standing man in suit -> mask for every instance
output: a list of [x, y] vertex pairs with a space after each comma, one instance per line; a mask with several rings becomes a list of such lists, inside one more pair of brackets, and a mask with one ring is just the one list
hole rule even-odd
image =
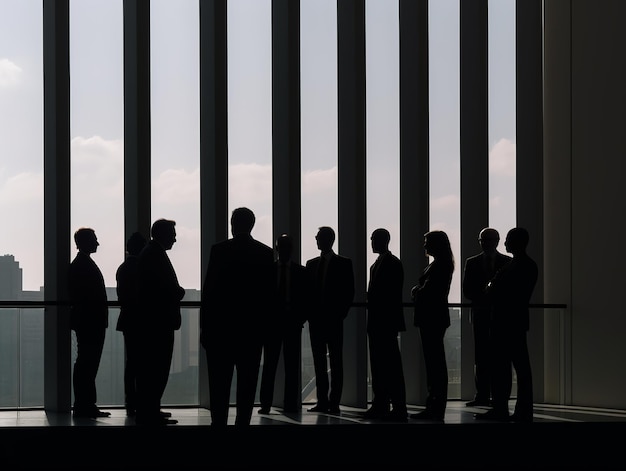
[[147, 242], [143, 235], [139, 232], [134, 232], [129, 238], [126, 245], [128, 255], [116, 271], [116, 291], [120, 307], [120, 312], [116, 326], [116, 330], [123, 333], [125, 351], [124, 380], [125, 404], [127, 416], [131, 417], [135, 416], [137, 398], [136, 387], [138, 346], [140, 341], [139, 316], [140, 307], [137, 297], [137, 270], [139, 255]]
[[276, 239], [276, 250], [278, 257], [275, 263], [276, 303], [263, 345], [263, 364], [260, 391], [261, 408], [257, 411], [261, 414], [269, 414], [273, 402], [275, 378], [280, 355], [282, 348], [284, 366], [283, 412], [288, 413], [294, 413], [300, 410], [301, 404], [301, 343], [302, 329], [306, 319], [304, 311], [306, 299], [306, 274], [304, 266], [292, 259], [293, 243], [292, 238], [285, 233]]
[[212, 424], [215, 428], [225, 428], [227, 423], [233, 374], [236, 368], [237, 380], [235, 426], [249, 426], [254, 404], [264, 336], [267, 328], [275, 297], [274, 249], [252, 238], [251, 232], [255, 223], [255, 215], [249, 208], [241, 207], [233, 211], [231, 217], [232, 238], [215, 244], [211, 249], [202, 292], [200, 341], [206, 351]]
[[[533, 422], [533, 392], [531, 367], [527, 343], [527, 332], [529, 328], [529, 303], [538, 278], [538, 268], [536, 262], [527, 254], [526, 250], [529, 240], [529, 234], [525, 228], [515, 227], [508, 232], [504, 244], [507, 251], [512, 254], [512, 260], [500, 270], [496, 274], [487, 287], [487, 293], [492, 303], [493, 381], [493, 408], [486, 413], [476, 414], [475, 418], [502, 421]], [[517, 398], [513, 415], [509, 416], [508, 404], [510, 399], [512, 386], [512, 367], [517, 375]]]
[[405, 385], [402, 362], [398, 341], [398, 332], [406, 330], [402, 297], [404, 277], [403, 262], [389, 251], [390, 234], [386, 229], [381, 228], [374, 230], [371, 236], [372, 252], [380, 254], [370, 269], [370, 276], [367, 293], [368, 308], [367, 329], [369, 348], [371, 379], [373, 394], [372, 406], [365, 412], [364, 418], [390, 420], [406, 422], [408, 418]]
[[175, 220], [159, 219], [153, 223], [151, 230], [151, 239], [139, 255], [137, 268], [138, 300], [141, 311], [140, 325], [141, 333], [140, 360], [137, 379], [137, 391], [138, 397], [136, 420], [137, 424], [154, 425], [176, 424], [176, 420], [168, 418], [171, 414], [161, 411], [161, 400], [169, 378], [174, 342], [174, 332], [181, 327], [180, 303], [186, 291], [179, 284], [176, 273], [167, 254], [176, 241]]
[[[351, 259], [337, 254], [332, 249], [335, 239], [335, 232], [331, 227], [323, 226], [318, 229], [316, 240], [321, 255], [307, 261], [305, 267], [309, 278], [311, 297], [309, 323], [310, 339], [316, 379], [317, 404], [308, 410], [312, 412], [321, 412], [340, 413], [339, 407], [343, 386], [343, 323], [349, 312], [355, 293], [353, 268]], [[330, 366], [330, 385], [329, 383], [328, 366]]]
[[478, 254], [468, 257], [465, 262], [462, 285], [464, 296], [472, 302], [470, 321], [472, 325], [474, 340], [474, 376], [476, 389], [474, 399], [466, 403], [466, 406], [489, 406], [492, 397], [491, 358], [491, 342], [490, 338], [491, 322], [491, 310], [486, 293], [486, 287], [497, 271], [510, 262], [511, 257], [501, 253], [497, 249], [500, 238], [498, 231], [492, 228], [485, 228], [480, 231], [478, 240], [482, 251]]
[[91, 418], [108, 417], [111, 413], [100, 410], [96, 404], [97, 395], [96, 386], [96, 378], [104, 345], [106, 330], [108, 326], [108, 310], [106, 290], [102, 273], [90, 255], [96, 252], [99, 245], [94, 229], [88, 228], [79, 228], [74, 235], [74, 239], [78, 252], [69, 267], [69, 293], [71, 305], [71, 312], [70, 316], [71, 327], [75, 332], [77, 343], [77, 354], [73, 371], [73, 384], [74, 396], [73, 413], [74, 417]]

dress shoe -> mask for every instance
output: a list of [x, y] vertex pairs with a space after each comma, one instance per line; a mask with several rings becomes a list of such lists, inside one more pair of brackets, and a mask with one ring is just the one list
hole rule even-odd
[[382, 420], [394, 422], [407, 423], [408, 421], [408, 415], [407, 411], [393, 411], [393, 410], [387, 414]]
[[155, 416], [141, 417], [143, 416], [137, 416], [135, 421], [137, 425], [154, 426], [160, 426], [176, 424], [179, 422], [175, 419], [164, 417], [159, 414]]
[[268, 407], [262, 407], [258, 410], [258, 414], [260, 414], [265, 415], [270, 414], [270, 408]]
[[340, 410], [339, 406], [329, 406], [328, 409], [328, 413], [333, 414], [340, 414], [341, 410]]
[[371, 407], [363, 414], [363, 418], [367, 420], [385, 420], [390, 413], [389, 409], [386, 409], [378, 407]]
[[444, 414], [434, 412], [430, 410], [426, 409], [417, 413], [411, 414], [410, 417], [411, 419], [420, 420], [426, 420], [442, 422], [444, 421]]
[[172, 416], [173, 415], [169, 412], [160, 410], [159, 413], [161, 417], [168, 418]]
[[516, 412], [512, 414], [509, 418], [510, 421], [518, 423], [532, 423], [533, 421], [533, 417], [532, 413], [530, 414], [521, 414]]
[[110, 417], [111, 413], [97, 409], [89, 409], [85, 410], [79, 409], [75, 409], [73, 412], [73, 416], [77, 418], [101, 418]]
[[487, 407], [491, 405], [491, 402], [488, 400], [480, 400], [476, 399], [465, 403], [465, 406], [470, 407], [477, 407], [482, 406]]
[[481, 414], [474, 414], [474, 419], [479, 420], [487, 420], [504, 422], [508, 422], [510, 419], [508, 411], [503, 411], [493, 409]]
[[315, 406], [306, 410], [309, 412], [328, 412], [330, 407], [322, 405], [319, 404]]

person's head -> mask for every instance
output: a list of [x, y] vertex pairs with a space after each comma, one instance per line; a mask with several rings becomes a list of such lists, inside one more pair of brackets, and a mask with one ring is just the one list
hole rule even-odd
[[318, 227], [318, 231], [315, 237], [316, 239], [318, 249], [323, 253], [330, 251], [334, 243], [335, 239], [335, 232], [331, 227], [325, 226]]
[[94, 230], [90, 228], [83, 227], [78, 229], [74, 234], [74, 240], [78, 250], [80, 252], [88, 254], [95, 253], [99, 244]]
[[253, 229], [256, 219], [253, 211], [246, 207], [241, 207], [233, 210], [231, 217], [231, 232], [233, 236], [242, 235], [249, 235]]
[[492, 228], [485, 228], [479, 232], [479, 243], [483, 252], [489, 255], [494, 254], [499, 243], [500, 238], [499, 234], [497, 230]]
[[159, 219], [154, 222], [151, 229], [151, 235], [152, 239], [159, 243], [165, 250], [171, 249], [176, 239], [175, 221], [166, 219]]
[[378, 228], [372, 232], [371, 239], [371, 246], [374, 253], [384, 253], [388, 251], [388, 247], [390, 240], [390, 232], [383, 228]]
[[288, 262], [291, 258], [292, 254], [293, 246], [292, 238], [286, 234], [282, 234], [277, 238], [276, 243], [276, 248], [278, 255], [278, 260], [282, 262]]
[[508, 232], [504, 243], [506, 250], [514, 256], [516, 255], [525, 253], [529, 242], [529, 235], [528, 231], [524, 228], [520, 227], [515, 227]]
[[139, 255], [139, 254], [146, 244], [147, 242], [144, 236], [139, 232], [133, 232], [127, 241], [126, 245], [126, 249], [129, 255], [135, 256]]
[[426, 253], [435, 259], [450, 260], [454, 264], [454, 259], [449, 239], [446, 232], [437, 230], [427, 232], [424, 236], [424, 246]]

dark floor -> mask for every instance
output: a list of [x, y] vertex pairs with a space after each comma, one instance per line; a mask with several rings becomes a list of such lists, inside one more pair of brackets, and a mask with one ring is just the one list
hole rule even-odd
[[[501, 423], [475, 420], [474, 415], [488, 409], [465, 407], [464, 402], [449, 402], [444, 423], [410, 420], [407, 424], [362, 420], [363, 409], [343, 407], [340, 415], [309, 413], [304, 406], [301, 413], [285, 415], [277, 408], [268, 415], [259, 415], [255, 408], [251, 428], [241, 429], [230, 426], [220, 433], [210, 427], [210, 413], [207, 409], [189, 408], [168, 408], [179, 424], [159, 427], [136, 426], [122, 409], [109, 409], [112, 417], [100, 419], [73, 419], [70, 414], [46, 413], [42, 411], [0, 411], [0, 445], [3, 450], [0, 466], [2, 470], [25, 469], [172, 469], [250, 469], [254, 468], [393, 469], [403, 468], [424, 469], [626, 469], [626, 411], [618, 410], [535, 404], [533, 424]], [[234, 424], [234, 408], [228, 423]]]

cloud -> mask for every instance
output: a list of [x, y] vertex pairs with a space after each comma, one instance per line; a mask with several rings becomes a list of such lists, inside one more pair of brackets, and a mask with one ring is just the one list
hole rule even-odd
[[431, 206], [432, 210], [437, 211], [456, 211], [460, 206], [460, 198], [458, 194], [451, 194], [433, 198], [431, 201]]
[[152, 188], [154, 200], [161, 203], [166, 203], [170, 205], [194, 203], [199, 201], [200, 193], [200, 184], [199, 167], [189, 172], [185, 169], [168, 169], [161, 173], [152, 183]]
[[121, 181], [123, 189], [123, 141], [119, 139], [115, 140], [106, 140], [99, 136], [88, 137], [74, 137], [71, 142], [72, 183], [86, 189], [102, 186], [118, 189]]
[[16, 85], [19, 81], [22, 71], [20, 67], [13, 62], [8, 59], [4, 58], [0, 58], [0, 88], [8, 88]]
[[508, 139], [502, 138], [494, 145], [490, 151], [489, 158], [489, 172], [492, 177], [502, 176], [511, 177], [515, 176], [516, 154], [516, 147], [515, 143]]
[[268, 208], [271, 215], [272, 181], [272, 169], [270, 165], [262, 165], [254, 163], [242, 163], [229, 166], [229, 197], [232, 207], [245, 206], [250, 207], [256, 213], [262, 211], [257, 208]]
[[37, 173], [23, 172], [6, 179], [0, 186], [0, 205], [5, 206], [12, 206], [29, 202], [43, 200], [43, 177], [42, 173]]
[[335, 166], [328, 169], [321, 169], [304, 172], [302, 178], [302, 195], [309, 195], [324, 194], [329, 191], [333, 191], [336, 192], [337, 184], [337, 167]]

